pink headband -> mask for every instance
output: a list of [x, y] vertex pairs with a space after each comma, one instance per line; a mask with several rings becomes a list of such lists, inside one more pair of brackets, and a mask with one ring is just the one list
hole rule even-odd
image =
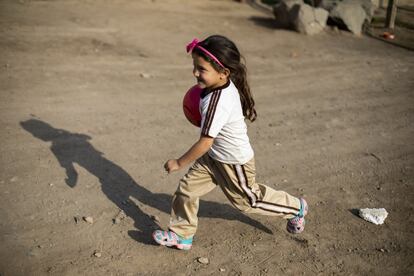
[[198, 39], [194, 38], [193, 41], [186, 46], [187, 53], [192, 52], [195, 47], [196, 49], [196, 47], [201, 50], [212, 59], [222, 67], [225, 68], [225, 67], [214, 55], [204, 48], [202, 46], [198, 45], [200, 43]]

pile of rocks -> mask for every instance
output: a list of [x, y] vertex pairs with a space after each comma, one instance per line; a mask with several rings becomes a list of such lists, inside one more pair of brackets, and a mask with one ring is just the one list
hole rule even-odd
[[[318, 1], [310, 0], [286, 0], [282, 0], [272, 8], [275, 16], [277, 25], [280, 27], [293, 29], [301, 33], [311, 35], [321, 32], [326, 26], [328, 18], [337, 25], [342, 26], [357, 35], [361, 34], [364, 22], [370, 22], [375, 10], [375, 5], [369, 0], [320, 0]], [[313, 5], [308, 4], [304, 2], [312, 3]]]

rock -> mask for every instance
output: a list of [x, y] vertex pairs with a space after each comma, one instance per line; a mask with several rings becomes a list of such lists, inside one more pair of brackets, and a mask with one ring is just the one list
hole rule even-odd
[[359, 216], [365, 220], [375, 224], [378, 225], [383, 224], [385, 220], [388, 215], [388, 212], [383, 208], [375, 208], [373, 209], [367, 208], [363, 209], [360, 209], [359, 212]]
[[94, 251], [93, 255], [98, 258], [100, 258], [102, 255], [102, 253], [98, 251]]
[[140, 73], [140, 77], [143, 78], [147, 79], [151, 78], [151, 75], [147, 73]]
[[366, 14], [368, 22], [369, 21], [370, 22], [375, 12], [375, 8], [379, 6], [375, 4], [377, 3], [373, 3], [373, 0], [322, 0], [319, 5], [319, 7], [324, 9], [330, 12], [342, 2], [353, 2], [361, 6], [364, 10]]
[[81, 219], [79, 216], [75, 216], [73, 217], [76, 224], [78, 224]]
[[324, 9], [330, 12], [333, 9], [342, 1], [338, 0], [322, 0], [319, 5], [319, 7]]
[[356, 35], [360, 35], [362, 31], [362, 27], [367, 17], [366, 13], [362, 6], [360, 2], [355, 1], [351, 0], [345, 0], [337, 4], [331, 11], [328, 15], [335, 21], [344, 24], [347, 29]]
[[329, 13], [325, 10], [320, 8], [314, 8], [306, 4], [301, 5], [296, 18], [294, 20], [295, 29], [300, 33], [303, 33], [309, 35], [313, 35], [321, 32], [325, 28]]
[[113, 220], [114, 225], [115, 224], [119, 224], [126, 216], [125, 212], [122, 210], [120, 210]]
[[221, 272], [225, 272], [226, 271], [225, 268], [219, 268], [220, 273]]
[[301, 0], [285, 0], [279, 4], [274, 6], [273, 10], [276, 20], [278, 26], [286, 28], [291, 28], [299, 32], [304, 34], [311, 35], [316, 34], [322, 31], [326, 25], [327, 20], [329, 13], [325, 10], [321, 8], [315, 8], [310, 6], [306, 4]]
[[[290, 57], [293, 58], [297, 58], [299, 56], [297, 52], [293, 51], [290, 53]], [[276, 146], [280, 146], [280, 143], [276, 143]]]
[[39, 251], [35, 248], [33, 248], [31, 249], [27, 252], [28, 257], [29, 256], [35, 257], [39, 255]]
[[89, 216], [85, 217], [84, 215], [83, 220], [88, 223], [93, 224], [94, 221], [92, 217]]
[[205, 257], [198, 257], [197, 261], [202, 264], [209, 264], [209, 259]]
[[[376, 8], [374, 4], [371, 0], [361, 0], [359, 1], [366, 14], [366, 20], [370, 23], [375, 12]], [[352, 0], [355, 1], [357, 0]]]

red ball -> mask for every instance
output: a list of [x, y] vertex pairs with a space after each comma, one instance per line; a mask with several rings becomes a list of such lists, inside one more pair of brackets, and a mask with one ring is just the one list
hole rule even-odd
[[198, 85], [195, 85], [188, 90], [184, 97], [183, 102], [183, 110], [186, 117], [192, 124], [198, 127], [202, 126], [201, 125], [200, 103], [200, 98], [202, 90]]

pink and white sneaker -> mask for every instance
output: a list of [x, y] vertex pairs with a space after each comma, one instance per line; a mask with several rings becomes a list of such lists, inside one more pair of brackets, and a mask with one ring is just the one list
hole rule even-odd
[[153, 237], [154, 241], [161, 245], [163, 245], [169, 247], [176, 247], [177, 249], [184, 250], [190, 250], [192, 246], [192, 244], [193, 238], [184, 239], [173, 231], [169, 231], [157, 230], [153, 232]]
[[293, 218], [288, 220], [287, 225], [287, 231], [293, 234], [298, 234], [304, 231], [305, 223], [305, 218], [303, 218], [307, 215], [308, 211], [308, 205], [304, 198], [300, 198], [301, 205], [300, 210], [298, 215]]

